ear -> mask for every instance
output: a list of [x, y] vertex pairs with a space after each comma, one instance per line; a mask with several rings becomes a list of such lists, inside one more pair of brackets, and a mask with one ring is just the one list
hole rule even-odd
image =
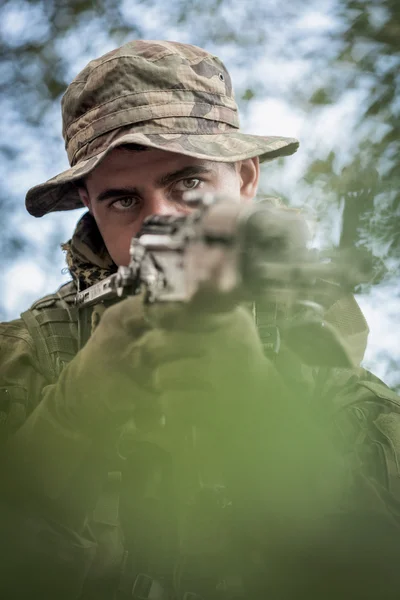
[[240, 178], [240, 188], [241, 200], [246, 203], [251, 201], [256, 196], [260, 172], [259, 161], [258, 157], [253, 157], [255, 158], [246, 159], [239, 162], [238, 166], [238, 170]]
[[78, 192], [81, 200], [83, 204], [87, 207], [90, 213], [92, 214], [92, 210], [90, 198], [87, 190], [85, 186], [81, 184], [78, 188]]

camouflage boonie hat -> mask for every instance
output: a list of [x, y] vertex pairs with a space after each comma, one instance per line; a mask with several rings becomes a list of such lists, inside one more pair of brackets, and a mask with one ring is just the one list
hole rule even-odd
[[29, 190], [26, 197], [26, 207], [32, 215], [39, 217], [49, 212], [73, 209], [83, 207], [75, 183], [90, 173], [113, 148], [125, 144], [136, 144], [218, 162], [233, 162], [257, 156], [263, 161], [294, 153], [298, 147], [297, 139], [283, 137], [247, 135], [239, 131], [238, 110], [234, 98], [230, 76], [223, 64], [218, 58], [195, 46], [172, 42], [170, 41], [133, 41], [90, 62], [72, 82], [67, 89], [62, 101], [63, 134], [71, 168], [44, 183]]

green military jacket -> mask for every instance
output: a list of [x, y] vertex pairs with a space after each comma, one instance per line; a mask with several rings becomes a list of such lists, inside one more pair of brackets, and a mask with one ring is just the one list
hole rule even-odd
[[[178, 593], [168, 591], [170, 573], [176, 571], [173, 554], [174, 528], [172, 513], [164, 508], [168, 501], [168, 477], [161, 485], [159, 493], [147, 495], [146, 472], [168, 472], [168, 457], [144, 445], [136, 459], [105, 452], [100, 463], [82, 458], [82, 476], [91, 492], [78, 498], [69, 489], [67, 502], [81, 511], [79, 518], [69, 523], [60, 522], [49, 506], [42, 505], [24, 493], [23, 482], [10, 492], [2, 485], [2, 535], [0, 588], [13, 597], [27, 597], [28, 590], [32, 598], [99, 599], [136, 598], [189, 600], [223, 598], [248, 598], [247, 592], [240, 594], [223, 580], [213, 587], [215, 594], [203, 596], [189, 580]], [[284, 356], [277, 359], [277, 367], [298, 386], [303, 387], [313, 411], [319, 413], [322, 421], [331, 421], [332, 436], [351, 466], [352, 480], [359, 483], [367, 515], [384, 516], [384, 544], [386, 548], [386, 528], [397, 532], [400, 516], [400, 402], [398, 396], [372, 375], [361, 369], [306, 369], [292, 362], [289, 369]], [[57, 385], [58, 374], [77, 353], [89, 332], [94, 318], [90, 311], [79, 316], [74, 305], [75, 287], [72, 281], [57, 292], [38, 301], [20, 319], [0, 325], [0, 435], [6, 486], [11, 479], [7, 476], [8, 442], [35, 410], [47, 386]], [[354, 356], [362, 357], [365, 331], [354, 319], [345, 323], [351, 330]], [[159, 524], [151, 529], [146, 525], [150, 522]], [[376, 548], [382, 542], [379, 534]]]

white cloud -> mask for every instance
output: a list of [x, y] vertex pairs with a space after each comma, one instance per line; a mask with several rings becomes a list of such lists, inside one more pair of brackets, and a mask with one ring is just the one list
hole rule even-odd
[[[393, 283], [372, 288], [370, 294], [358, 297], [357, 299], [362, 309], [370, 328], [370, 332], [367, 349], [364, 362], [366, 367], [384, 380], [389, 385], [398, 378], [400, 367], [400, 345], [399, 341], [400, 327], [400, 287], [397, 281]], [[378, 357], [384, 353], [388, 354], [395, 362], [399, 366], [396, 373], [387, 372], [387, 364]]]
[[69, 275], [61, 275], [61, 269], [50, 271], [46, 271], [33, 259], [26, 258], [16, 261], [2, 276], [2, 301], [6, 319], [10, 319], [17, 318], [20, 313], [28, 308], [31, 303], [43, 296], [57, 289], [61, 284], [69, 279]]
[[276, 98], [268, 98], [263, 100], [254, 100], [251, 105], [251, 111], [247, 116], [243, 124], [243, 128], [248, 133], [259, 135], [271, 135], [293, 137], [299, 137], [304, 125], [304, 118], [299, 112], [295, 112], [288, 104]]
[[[335, 21], [331, 15], [327, 12], [323, 12], [315, 10], [310, 10], [303, 13], [296, 22], [296, 26], [297, 30], [301, 30], [305, 33], [310, 32], [315, 32], [319, 33], [331, 31], [335, 25]], [[325, 8], [328, 8], [325, 3]]]
[[19, 232], [31, 242], [37, 245], [37, 249], [40, 253], [49, 238], [54, 237], [56, 232], [59, 239], [60, 244], [70, 238], [77, 222], [80, 217], [86, 209], [67, 211], [61, 213], [51, 213], [39, 219], [33, 217], [21, 210], [15, 212], [11, 222], [18, 227]]

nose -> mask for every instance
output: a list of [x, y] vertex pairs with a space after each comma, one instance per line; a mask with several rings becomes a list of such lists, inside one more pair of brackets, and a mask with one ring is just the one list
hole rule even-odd
[[182, 201], [180, 202], [175, 201], [168, 197], [163, 190], [155, 190], [148, 194], [145, 200], [143, 212], [143, 218], [154, 214], [161, 215], [171, 215], [188, 214], [192, 209]]

